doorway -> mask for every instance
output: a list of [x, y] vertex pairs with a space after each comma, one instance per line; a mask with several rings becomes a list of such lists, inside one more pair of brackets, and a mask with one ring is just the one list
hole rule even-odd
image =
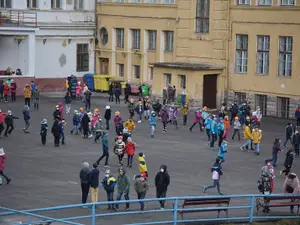
[[100, 74], [106, 75], [109, 74], [109, 59], [107, 58], [100, 58]]
[[203, 106], [207, 106], [208, 108], [213, 109], [217, 108], [216, 100], [217, 96], [217, 79], [218, 75], [204, 75], [203, 80]]

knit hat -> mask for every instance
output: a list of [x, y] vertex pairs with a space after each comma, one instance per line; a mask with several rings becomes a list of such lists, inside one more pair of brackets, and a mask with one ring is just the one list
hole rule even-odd
[[2, 147], [0, 150], [0, 156], [5, 155], [4, 149]]
[[83, 162], [82, 164], [83, 168], [88, 168], [89, 167], [89, 163], [87, 162]]
[[105, 175], [109, 175], [110, 174], [110, 170], [108, 168], [105, 172]]
[[145, 156], [144, 155], [144, 153], [140, 152], [139, 155], [141, 157]]
[[110, 106], [108, 105], [107, 104], [106, 109], [110, 109]]

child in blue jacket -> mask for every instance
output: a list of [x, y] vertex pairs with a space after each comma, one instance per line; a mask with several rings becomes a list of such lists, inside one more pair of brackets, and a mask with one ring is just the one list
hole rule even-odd
[[157, 117], [156, 113], [153, 111], [152, 111], [150, 116], [149, 119], [149, 124], [151, 127], [151, 138], [154, 138], [155, 128], [156, 130]]
[[219, 119], [219, 123], [217, 124], [217, 128], [218, 132], [219, 140], [218, 146], [220, 147], [222, 143], [224, 138], [223, 137], [225, 129], [224, 120], [222, 117], [220, 118]]
[[216, 142], [218, 133], [217, 123], [217, 119], [215, 115], [214, 117], [213, 115], [212, 120], [210, 127], [211, 128], [210, 131], [211, 139], [210, 146], [213, 150], [214, 148], [214, 143]]
[[221, 160], [222, 163], [225, 162], [225, 158], [226, 154], [228, 151], [227, 142], [223, 140], [223, 141], [220, 148], [219, 149], [218, 156]]
[[46, 140], [47, 132], [48, 128], [47, 119], [43, 119], [41, 123], [41, 132], [40, 130], [41, 140], [42, 144], [44, 145], [46, 144]]
[[30, 120], [30, 116], [29, 109], [28, 105], [24, 105], [23, 115], [24, 117], [25, 124], [25, 128], [23, 128], [23, 130], [25, 133], [29, 133], [28, 129], [30, 125], [29, 120]]
[[[102, 185], [107, 194], [107, 201], [114, 201], [113, 198], [114, 194], [114, 190], [116, 183], [117, 183], [115, 178], [111, 175], [110, 174], [110, 170], [106, 170], [105, 175], [104, 179], [103, 177]], [[113, 209], [113, 204], [108, 204], [108, 206], [107, 210], [109, 210]]]
[[72, 128], [71, 133], [72, 135], [75, 130], [76, 134], [75, 132], [76, 135], [80, 134], [78, 132], [78, 127], [80, 122], [80, 118], [78, 110], [76, 110], [74, 111], [73, 120], [73, 130]]
[[208, 141], [212, 140], [211, 139], [211, 127], [212, 119], [210, 114], [206, 119], [205, 118], [204, 125], [206, 130], [207, 138], [208, 136]]

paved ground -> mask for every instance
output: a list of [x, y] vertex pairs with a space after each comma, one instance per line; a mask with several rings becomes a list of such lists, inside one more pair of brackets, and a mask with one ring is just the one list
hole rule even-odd
[[[16, 116], [20, 116], [20, 120], [16, 120], [16, 128], [11, 136], [0, 140], [1, 146], [5, 149], [7, 156], [5, 171], [12, 179], [11, 184], [0, 187], [0, 206], [16, 209], [28, 209], [80, 203], [81, 194], [78, 175], [81, 168], [81, 163], [86, 160], [92, 164], [102, 154], [101, 144], [95, 144], [90, 140], [84, 140], [79, 136], [73, 136], [69, 134], [72, 124], [71, 116], [67, 114], [66, 139], [66, 145], [59, 148], [53, 148], [53, 138], [49, 132], [46, 146], [41, 146], [39, 132], [40, 122], [45, 116], [51, 123], [53, 110], [59, 99], [45, 99], [41, 100], [39, 112], [31, 112], [31, 121], [30, 134], [26, 134], [22, 131], [23, 121], [21, 114], [23, 99], [15, 104], [9, 103], [0, 105], [3, 111], [11, 109]], [[168, 133], [161, 134], [161, 124], [159, 123], [155, 139], [150, 138], [148, 126], [145, 122], [137, 125], [133, 138], [138, 144], [137, 152], [145, 152], [150, 176], [149, 178], [151, 186], [147, 196], [149, 198], [155, 197], [155, 189], [153, 183], [153, 179], [161, 164], [166, 164], [171, 177], [171, 183], [167, 196], [203, 195], [201, 186], [212, 183], [210, 169], [216, 157], [216, 153], [208, 148], [205, 134], [196, 129], [191, 133], [187, 127], [182, 126], [177, 130], [173, 126], [168, 126]], [[221, 181], [222, 192], [226, 194], [242, 194], [257, 193], [256, 182], [259, 176], [260, 169], [265, 159], [271, 155], [273, 138], [284, 138], [284, 126], [288, 121], [265, 118], [262, 125], [263, 137], [260, 156], [256, 156], [251, 153], [243, 152], [238, 148], [242, 142], [230, 140], [227, 161], [224, 165], [224, 175]], [[138, 216], [132, 217], [128, 216], [97, 220], [98, 225], [104, 220], [106, 224], [125, 224], [142, 221], [153, 220], [157, 218], [168, 220], [172, 217], [169, 212], [163, 218], [157, 214]], [[77, 210], [52, 213], [51, 216], [72, 216], [88, 214], [89, 209], [77, 209]], [[24, 217], [6, 217], [0, 219], [0, 224], [12, 224], [17, 221], [27, 221]], [[98, 98], [94, 99], [93, 108], [98, 107], [103, 115], [106, 99]], [[123, 104], [119, 105], [111, 104], [113, 111], [120, 110], [122, 118], [127, 118], [128, 114]], [[281, 192], [283, 181], [276, 170], [275, 192]], [[110, 162], [112, 173], [116, 175], [117, 168], [117, 160], [115, 155], [111, 153]], [[131, 177], [139, 171], [135, 160], [133, 168], [128, 170], [128, 175]], [[300, 171], [299, 158], [295, 162], [294, 171]], [[113, 144], [114, 133], [112, 129], [109, 134], [111, 147]], [[99, 194], [100, 200], [105, 200], [106, 196], [102, 188]], [[283, 165], [284, 155], [279, 155], [279, 169]], [[147, 209], [159, 207], [157, 203], [149, 203]], [[131, 188], [130, 198], [136, 198], [133, 188]], [[206, 195], [216, 194], [216, 190], [209, 190]], [[72, 108], [79, 108], [79, 104], [72, 104]], [[100, 177], [103, 177], [104, 169], [102, 167]], [[138, 204], [131, 207], [137, 209]], [[105, 211], [103, 206], [99, 211]], [[193, 118], [189, 118], [190, 125]], [[81, 222], [88, 224], [88, 220]], [[172, 207], [171, 202], [167, 206]]]

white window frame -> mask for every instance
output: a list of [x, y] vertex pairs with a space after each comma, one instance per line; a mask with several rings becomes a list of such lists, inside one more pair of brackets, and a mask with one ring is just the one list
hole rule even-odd
[[158, 0], [145, 0], [145, 3], [148, 4], [158, 4]]
[[113, 2], [118, 3], [124, 3], [124, 0], [113, 0]]
[[281, 7], [282, 6], [295, 6], [296, 1], [294, 0], [280, 0]]
[[186, 75], [184, 75], [180, 74], [179, 76], [178, 74], [178, 86], [182, 89], [186, 89]]
[[[133, 75], [134, 79], [140, 79], [141, 77], [141, 69], [140, 65], [134, 65], [133, 68]], [[138, 78], [137, 76], [138, 74]]]
[[257, 38], [257, 56], [256, 69], [256, 73], [259, 74], [265, 75], [269, 74], [269, 68], [270, 50], [270, 36], [264, 35], [258, 35]]
[[74, 0], [74, 10], [84, 10], [84, 0]]
[[164, 50], [167, 52], [173, 52], [174, 44], [174, 32], [172, 31], [164, 31], [164, 37], [165, 35], [164, 40], [165, 41]]
[[124, 77], [124, 75], [125, 69], [124, 64], [117, 64], [118, 66], [118, 76], [120, 77]]
[[133, 29], [131, 30], [132, 34], [132, 49], [140, 49], [140, 45], [141, 33], [140, 29]]
[[196, 9], [195, 28], [195, 32], [198, 33], [209, 33], [210, 19], [210, 0], [197, 0], [196, 5]]
[[0, 8], [12, 8], [12, 0], [0, 0]]
[[149, 80], [153, 80], [154, 74], [154, 68], [155, 67], [151, 66], [149, 68]]
[[293, 43], [293, 37], [289, 36], [280, 36], [279, 39], [279, 64], [278, 62], [279, 68], [279, 76], [290, 77], [292, 76], [292, 65]]
[[170, 73], [164, 73], [163, 76], [163, 83], [164, 87], [169, 87], [167, 86], [171, 85], [172, 81], [172, 74]]
[[51, 0], [51, 8], [54, 9], [61, 9], [62, 7], [62, 0]]
[[250, 0], [237, 0], [237, 5], [250, 5]]
[[162, 0], [162, 4], [174, 4], [175, 2], [175, 0]]
[[[248, 35], [241, 34], [237, 34], [236, 37], [236, 54], [235, 69], [236, 73], [247, 73], [248, 71]], [[246, 44], [245, 42], [246, 39]]]
[[148, 50], [152, 51], [156, 50], [157, 36], [157, 31], [155, 30], [148, 30]]
[[240, 104], [246, 101], [247, 99], [247, 94], [243, 92], [234, 92], [234, 100], [238, 102]]
[[38, 0], [27, 0], [27, 8], [32, 9], [38, 8]]
[[141, 0], [131, 0], [131, 3], [137, 4], [141, 3]]
[[257, 0], [257, 5], [260, 6], [272, 6], [273, 2], [273, 0]]
[[124, 28], [116, 28], [116, 47], [119, 48], [124, 48]]

